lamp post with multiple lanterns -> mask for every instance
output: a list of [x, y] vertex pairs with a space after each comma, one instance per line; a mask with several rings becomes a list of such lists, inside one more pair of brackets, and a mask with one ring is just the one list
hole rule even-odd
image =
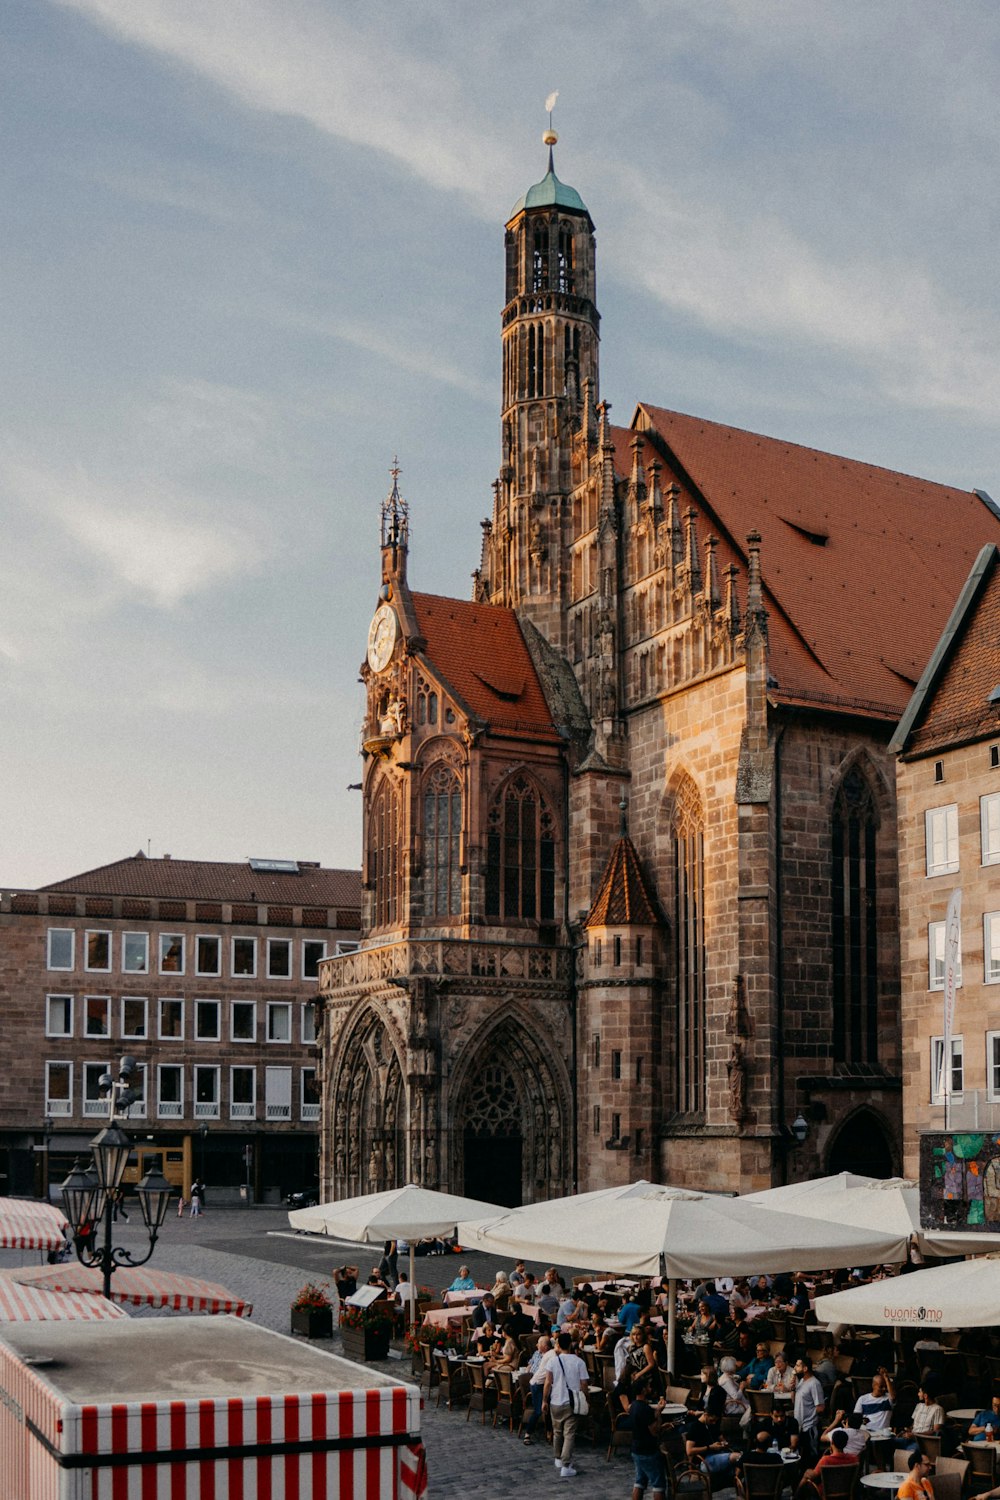
[[[168, 1208], [172, 1188], [157, 1166], [151, 1167], [136, 1187], [143, 1223], [149, 1235], [149, 1251], [144, 1255], [134, 1255], [131, 1251], [112, 1244], [113, 1201], [123, 1182], [133, 1142], [117, 1122], [119, 1110], [126, 1111], [139, 1094], [131, 1085], [139, 1066], [134, 1058], [126, 1056], [120, 1060], [117, 1080], [108, 1072], [98, 1081], [102, 1096], [109, 1098], [109, 1123], [92, 1141], [93, 1161], [86, 1171], [76, 1164], [62, 1185], [63, 1207], [72, 1228], [78, 1260], [87, 1267], [100, 1267], [103, 1277], [103, 1295], [110, 1299], [112, 1273], [118, 1265], [139, 1266], [150, 1260]], [[103, 1243], [98, 1244], [98, 1227], [103, 1220]]]

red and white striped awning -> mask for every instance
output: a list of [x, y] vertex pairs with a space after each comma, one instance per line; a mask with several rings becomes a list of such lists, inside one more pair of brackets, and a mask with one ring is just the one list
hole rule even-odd
[[0, 1324], [6, 1323], [45, 1320], [49, 1321], [102, 1320], [127, 1318], [127, 1313], [121, 1308], [91, 1294], [54, 1292], [43, 1288], [19, 1285], [9, 1278], [1, 1278], [0, 1283]]
[[67, 1222], [63, 1213], [52, 1205], [38, 1201], [8, 1198], [0, 1198], [0, 1248], [38, 1249], [42, 1250], [57, 1249], [65, 1245], [63, 1228]]
[[[144, 1267], [121, 1266], [114, 1270], [111, 1280], [111, 1299], [116, 1302], [194, 1312], [250, 1316], [252, 1304], [238, 1298], [224, 1287], [192, 1276]], [[51, 1291], [102, 1294], [103, 1278], [99, 1269], [86, 1267], [78, 1263], [67, 1262], [57, 1266], [22, 1267], [0, 1272], [1, 1276], [25, 1286], [39, 1287]]]

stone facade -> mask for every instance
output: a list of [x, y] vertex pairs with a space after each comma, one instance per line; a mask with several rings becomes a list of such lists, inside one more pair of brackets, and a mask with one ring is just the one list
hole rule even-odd
[[[936, 579], [963, 577], [978, 538], [1000, 530], [981, 498], [639, 404], [628, 429], [617, 428], [600, 398], [594, 226], [580, 196], [556, 177], [550, 170], [519, 202], [506, 226], [506, 300], [502, 316], [501, 464], [470, 604], [412, 594], [406, 575], [409, 519], [396, 482], [382, 512], [382, 585], [368, 645], [364, 788], [366, 902], [362, 953], [324, 965], [325, 1189], [333, 1196], [411, 1179], [508, 1202], [643, 1176], [731, 1192], [845, 1167], [885, 1176], [901, 1166], [899, 976], [895, 793], [888, 740], [947, 610], [947, 593], [926, 591], [918, 608], [895, 594], [869, 530], [920, 534], [925, 511]], [[651, 896], [644, 917], [616, 918], [622, 904], [598, 899], [624, 840]], [[548, 891], [518, 905], [519, 881], [536, 884], [543, 839], [552, 867]], [[943, 541], [932, 524], [947, 501], [956, 520]], [[810, 1130], [799, 1147], [789, 1127], [801, 1113]], [[453, 817], [453, 848], [440, 829]]]

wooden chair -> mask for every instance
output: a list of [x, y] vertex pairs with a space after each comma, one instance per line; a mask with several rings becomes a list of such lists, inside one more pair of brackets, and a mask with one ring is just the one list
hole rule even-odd
[[712, 1500], [712, 1486], [710, 1476], [699, 1468], [684, 1464], [678, 1466], [674, 1464], [669, 1454], [663, 1454], [664, 1462], [670, 1481], [670, 1491], [672, 1500]]
[[433, 1361], [438, 1377], [437, 1407], [441, 1405], [442, 1395], [446, 1398], [445, 1402], [447, 1409], [451, 1410], [457, 1398], [467, 1399], [469, 1391], [469, 1381], [466, 1367], [462, 1362], [449, 1360], [446, 1352], [435, 1350], [433, 1356]]
[[945, 1473], [937, 1472], [928, 1478], [935, 1500], [962, 1500], [962, 1480], [957, 1474], [949, 1472]]
[[420, 1378], [420, 1389], [426, 1389], [428, 1393], [439, 1384], [439, 1373], [434, 1363], [430, 1346], [426, 1343], [421, 1343], [421, 1350], [422, 1368]]
[[686, 1385], [666, 1385], [664, 1393], [667, 1402], [671, 1404], [681, 1404], [688, 1405], [691, 1394], [691, 1387]]
[[824, 1500], [853, 1500], [860, 1476], [860, 1464], [824, 1466], [818, 1469], [821, 1490]]
[[778, 1500], [786, 1482], [785, 1464], [752, 1463], [748, 1462], [743, 1465], [742, 1478], [738, 1483], [738, 1491], [748, 1500]]
[[[774, 1391], [756, 1390], [747, 1390], [746, 1394], [749, 1405], [754, 1416], [770, 1415], [774, 1408]], [[769, 1467], [764, 1464], [757, 1467]]]
[[954, 1476], [958, 1478], [960, 1492], [965, 1493], [966, 1481], [970, 1465], [967, 1459], [942, 1456], [937, 1459], [935, 1465], [936, 1472], [934, 1477]]
[[970, 1495], [974, 1495], [997, 1486], [997, 1450], [984, 1443], [969, 1442], [962, 1444], [961, 1453], [970, 1463], [967, 1477]]
[[622, 1413], [612, 1418], [606, 1461], [610, 1462], [616, 1451], [623, 1449], [627, 1452], [631, 1449], [632, 1431], [630, 1426], [626, 1425], [626, 1415]]
[[894, 1450], [893, 1459], [893, 1470], [896, 1472], [908, 1473], [911, 1454], [910, 1449], [900, 1449], [898, 1448]]
[[921, 1452], [927, 1457], [935, 1461], [940, 1457], [941, 1446], [941, 1436], [937, 1434], [917, 1434], [915, 1437]]
[[495, 1371], [493, 1377], [496, 1389], [496, 1399], [493, 1416], [493, 1427], [497, 1426], [498, 1421], [507, 1423], [509, 1431], [513, 1432], [515, 1422], [523, 1405], [520, 1387], [515, 1384], [514, 1372], [509, 1369], [500, 1368]]
[[470, 1384], [469, 1403], [467, 1414], [467, 1423], [474, 1410], [482, 1412], [482, 1425], [485, 1425], [486, 1414], [493, 1409], [497, 1401], [497, 1391], [493, 1385], [487, 1385], [485, 1375], [485, 1366], [479, 1363], [467, 1365]]

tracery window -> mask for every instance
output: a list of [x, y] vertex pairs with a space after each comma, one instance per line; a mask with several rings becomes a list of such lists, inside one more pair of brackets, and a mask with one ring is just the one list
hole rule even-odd
[[834, 802], [832, 832], [833, 1051], [836, 1061], [873, 1063], [877, 1062], [878, 1000], [876, 859], [877, 813], [870, 785], [856, 767], [846, 775]]
[[424, 791], [424, 897], [425, 915], [432, 918], [461, 915], [461, 899], [460, 849], [462, 821], [461, 787], [457, 776], [446, 766], [439, 764], [428, 773]]
[[571, 230], [566, 226], [560, 226], [558, 237], [558, 259], [557, 278], [558, 290], [562, 292], [573, 292], [573, 246]]
[[547, 289], [549, 282], [549, 269], [548, 265], [549, 251], [549, 236], [547, 228], [540, 226], [536, 226], [534, 231], [533, 246], [533, 260], [532, 283], [533, 290]]
[[391, 925], [396, 922], [401, 910], [401, 879], [402, 863], [400, 845], [402, 833], [399, 796], [389, 781], [384, 778], [374, 796], [369, 822], [368, 839], [368, 867], [369, 881], [373, 887], [373, 925], [377, 927]]
[[509, 781], [491, 808], [487, 835], [486, 916], [510, 920], [521, 918], [553, 921], [555, 909], [555, 850], [554, 821], [550, 812], [526, 777], [519, 775]]
[[706, 1032], [705, 993], [704, 869], [704, 823], [701, 802], [693, 782], [686, 778], [678, 791], [675, 803], [673, 826], [674, 849], [676, 1026], [677, 1108], [684, 1112], [702, 1111], [705, 1106], [705, 1054]]

